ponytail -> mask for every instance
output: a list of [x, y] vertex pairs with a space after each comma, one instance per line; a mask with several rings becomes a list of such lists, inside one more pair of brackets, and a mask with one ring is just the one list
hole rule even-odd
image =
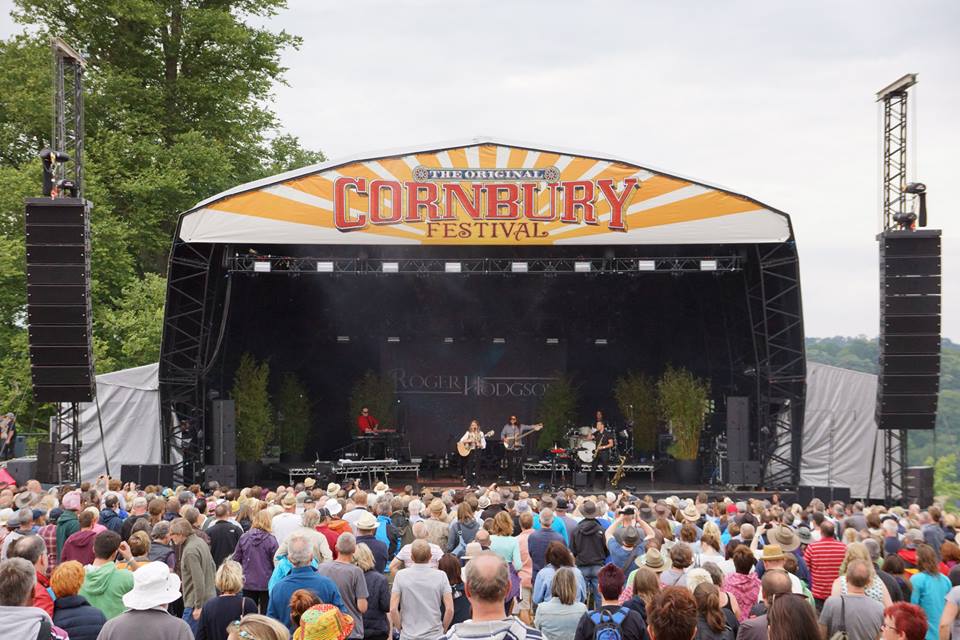
[[719, 633], [725, 629], [726, 625], [725, 617], [720, 607], [720, 598], [719, 589], [711, 583], [702, 583], [696, 587], [693, 594], [697, 604], [698, 613], [703, 617], [712, 631]]

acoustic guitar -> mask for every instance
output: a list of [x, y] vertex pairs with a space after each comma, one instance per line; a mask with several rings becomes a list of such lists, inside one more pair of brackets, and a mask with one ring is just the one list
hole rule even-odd
[[[472, 442], [457, 442], [457, 449], [460, 456], [465, 457], [469, 456], [471, 452], [475, 449], [477, 445]], [[482, 434], [486, 438], [491, 438], [494, 434], [495, 431], [491, 430], [487, 432]]]

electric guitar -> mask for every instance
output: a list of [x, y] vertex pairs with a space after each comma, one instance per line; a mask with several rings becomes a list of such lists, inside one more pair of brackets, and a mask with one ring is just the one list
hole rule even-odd
[[[479, 446], [479, 444], [471, 441], [464, 441], [460, 442], [457, 442], [457, 449], [460, 456], [465, 457], [469, 456], [471, 452]], [[485, 438], [489, 438], [494, 435], [494, 431], [490, 430], [482, 434]]]
[[509, 437], [504, 441], [504, 445], [507, 450], [516, 450], [520, 448], [520, 441], [524, 438], [542, 429], [544, 424], [540, 423], [533, 425], [533, 429], [525, 433], [515, 435]]

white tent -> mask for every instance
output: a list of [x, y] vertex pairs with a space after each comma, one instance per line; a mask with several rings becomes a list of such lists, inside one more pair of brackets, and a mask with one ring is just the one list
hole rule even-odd
[[[159, 464], [162, 456], [157, 363], [96, 376], [98, 403], [84, 403], [80, 405], [81, 474], [84, 479], [91, 479], [105, 472], [105, 459], [109, 461], [111, 476], [120, 477], [120, 464]], [[103, 438], [100, 429], [102, 422]]]
[[[807, 392], [801, 468], [801, 485], [850, 487], [853, 497], [873, 497], [883, 498], [882, 463], [882, 442], [874, 418], [877, 376], [807, 361]], [[155, 464], [161, 461], [161, 435], [158, 388], [158, 364], [151, 364], [97, 376], [97, 386], [104, 436], [102, 447], [96, 403], [81, 404], [81, 469], [84, 478], [93, 478], [104, 471], [104, 449], [114, 476], [119, 476], [121, 464]], [[871, 457], [873, 461], [873, 473], [871, 478]]]

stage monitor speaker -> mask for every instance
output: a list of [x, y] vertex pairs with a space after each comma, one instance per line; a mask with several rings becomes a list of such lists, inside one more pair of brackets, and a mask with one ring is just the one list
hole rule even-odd
[[211, 402], [211, 435], [210, 442], [211, 446], [210, 459], [213, 465], [236, 466], [236, 439], [235, 416], [235, 402], [230, 399], [216, 399]]
[[919, 504], [923, 509], [929, 506], [933, 503], [934, 497], [934, 468], [929, 466], [920, 466], [916, 467], [909, 467], [904, 470], [904, 485], [903, 496], [908, 504], [913, 503]]
[[728, 474], [726, 480], [728, 484], [738, 486], [755, 486], [760, 484], [761, 480], [761, 466], [759, 461], [736, 461], [730, 460], [728, 463]]
[[28, 480], [37, 479], [37, 461], [33, 459], [17, 459], [6, 462], [6, 470], [14, 479], [19, 486], [24, 486]]
[[574, 488], [583, 488], [587, 486], [588, 479], [588, 475], [586, 472], [576, 471], [572, 473], [573, 484]]
[[233, 465], [205, 465], [205, 482], [215, 481], [222, 487], [236, 488], [237, 484], [237, 468], [235, 464]]
[[881, 320], [878, 388], [876, 407], [877, 428], [904, 430], [935, 428], [938, 403], [941, 341], [941, 231], [922, 229], [914, 231], [887, 231], [877, 236], [880, 243]]
[[749, 398], [744, 396], [726, 396], [726, 424], [727, 456], [729, 460], [738, 462], [750, 460], [749, 436], [750, 410]]
[[89, 202], [76, 198], [30, 198], [26, 200], [25, 215], [27, 302], [27, 316], [34, 400], [38, 402], [90, 402], [93, 398], [95, 381], [93, 365], [91, 331]]

